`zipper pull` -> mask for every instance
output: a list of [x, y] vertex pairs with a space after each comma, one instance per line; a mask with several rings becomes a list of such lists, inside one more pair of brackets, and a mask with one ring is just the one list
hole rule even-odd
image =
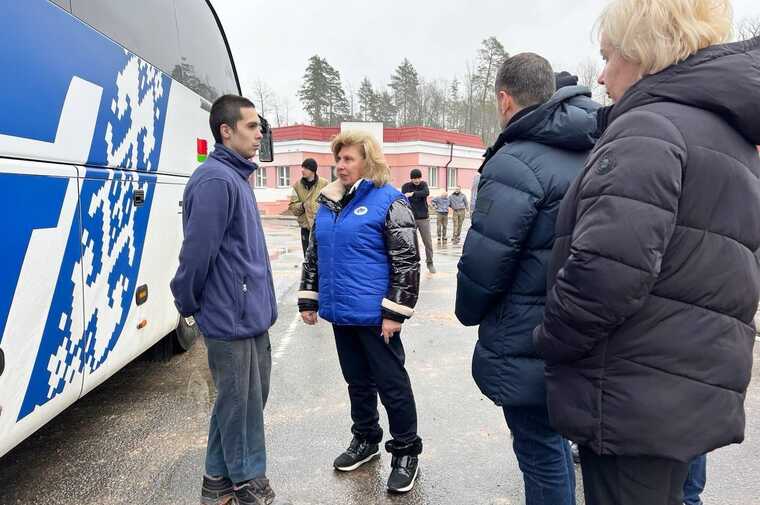
[[247, 284], [245, 283], [243, 283], [242, 287], [243, 293], [247, 293]]

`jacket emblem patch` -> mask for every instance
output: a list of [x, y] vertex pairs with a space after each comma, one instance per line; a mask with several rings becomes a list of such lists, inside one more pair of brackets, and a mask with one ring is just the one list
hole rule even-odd
[[595, 168], [595, 172], [600, 175], [605, 175], [612, 171], [615, 166], [614, 160], [605, 155], [600, 161]]
[[362, 216], [368, 213], [368, 208], [365, 206], [359, 206], [361, 207], [357, 207], [354, 211], [354, 214], [358, 216]]

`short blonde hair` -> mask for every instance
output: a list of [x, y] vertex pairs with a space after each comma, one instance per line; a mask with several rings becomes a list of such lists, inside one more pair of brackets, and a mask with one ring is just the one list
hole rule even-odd
[[670, 66], [686, 59], [703, 48], [726, 41], [731, 37], [733, 13], [730, 0], [613, 0], [604, 10], [597, 22], [597, 30], [600, 37], [603, 33], [625, 59], [640, 64], [644, 75], [657, 73]]
[[354, 130], [350, 130], [339, 134], [332, 140], [331, 149], [336, 161], [341, 150], [345, 147], [358, 146], [365, 163], [364, 169], [362, 177], [371, 180], [376, 187], [380, 187], [389, 182], [390, 178], [390, 170], [385, 160], [379, 143], [373, 136], [365, 132]]

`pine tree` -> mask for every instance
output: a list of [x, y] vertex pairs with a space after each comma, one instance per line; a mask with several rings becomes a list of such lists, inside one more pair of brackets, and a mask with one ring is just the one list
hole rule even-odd
[[327, 122], [329, 89], [330, 85], [326, 61], [317, 55], [313, 55], [309, 60], [307, 68], [303, 78], [303, 84], [298, 94], [303, 107], [305, 111], [309, 116], [313, 125], [318, 126], [325, 126]]
[[369, 79], [366, 76], [362, 81], [358, 93], [359, 116], [362, 121], [368, 121], [373, 119], [377, 115], [376, 112], [377, 99], [376, 94]]
[[390, 87], [393, 91], [393, 97], [395, 105], [399, 115], [399, 124], [402, 126], [413, 124], [419, 121], [418, 114], [419, 90], [419, 77], [416, 70], [409, 60], [405, 58], [391, 77]]
[[447, 121], [445, 125], [446, 128], [452, 130], [459, 130], [462, 126], [461, 116], [462, 110], [459, 93], [459, 80], [455, 76], [449, 87], [447, 101], [446, 105], [447, 109]]
[[387, 127], [393, 127], [397, 126], [396, 118], [398, 112], [394, 102], [394, 98], [388, 91], [384, 91], [375, 95], [376, 102], [374, 110], [375, 114], [371, 119], [375, 121], [381, 121]]
[[494, 36], [484, 39], [479, 50], [478, 63], [476, 74], [476, 81], [479, 94], [479, 105], [480, 127], [478, 132], [486, 143], [491, 142], [495, 126], [495, 120], [493, 100], [492, 96], [497, 72], [501, 65], [509, 56], [504, 47]]
[[326, 70], [327, 82], [327, 92], [326, 96], [327, 108], [327, 126], [337, 126], [341, 121], [350, 117], [350, 106], [341, 83], [340, 73], [325, 60], [322, 60]]

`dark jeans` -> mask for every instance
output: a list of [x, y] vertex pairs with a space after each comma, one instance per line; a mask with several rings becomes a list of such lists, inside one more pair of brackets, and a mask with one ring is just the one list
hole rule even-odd
[[308, 248], [310, 237], [310, 230], [307, 228], [300, 228], [302, 248], [305, 257]]
[[395, 334], [388, 345], [384, 343], [380, 327], [358, 326], [343, 326], [333, 325], [339, 360], [343, 375], [348, 387], [353, 425], [352, 432], [360, 438], [379, 442], [382, 437], [377, 406], [378, 393], [388, 415], [390, 433], [395, 441], [401, 444], [408, 444], [418, 440], [416, 406], [409, 378], [404, 366], [405, 355], [399, 332]]
[[504, 407], [504, 415], [513, 437], [513, 448], [523, 475], [525, 491], [525, 505], [575, 505], [575, 472], [569, 442], [550, 427], [546, 407]]
[[685, 505], [703, 505], [700, 495], [704, 490], [706, 483], [706, 455], [702, 455], [695, 458], [690, 462], [687, 477], [683, 488], [684, 498], [683, 500]]
[[231, 341], [227, 341], [205, 338], [208, 355], [208, 362], [217, 391], [217, 395], [210, 421], [205, 469], [207, 475], [228, 477], [236, 484], [266, 475], [266, 455], [263, 411], [269, 392], [271, 365], [271, 350], [268, 332], [254, 338]]
[[688, 464], [669, 459], [653, 457], [599, 456], [585, 446], [579, 447], [586, 502], [586, 505], [683, 505], [683, 488], [688, 470]]

